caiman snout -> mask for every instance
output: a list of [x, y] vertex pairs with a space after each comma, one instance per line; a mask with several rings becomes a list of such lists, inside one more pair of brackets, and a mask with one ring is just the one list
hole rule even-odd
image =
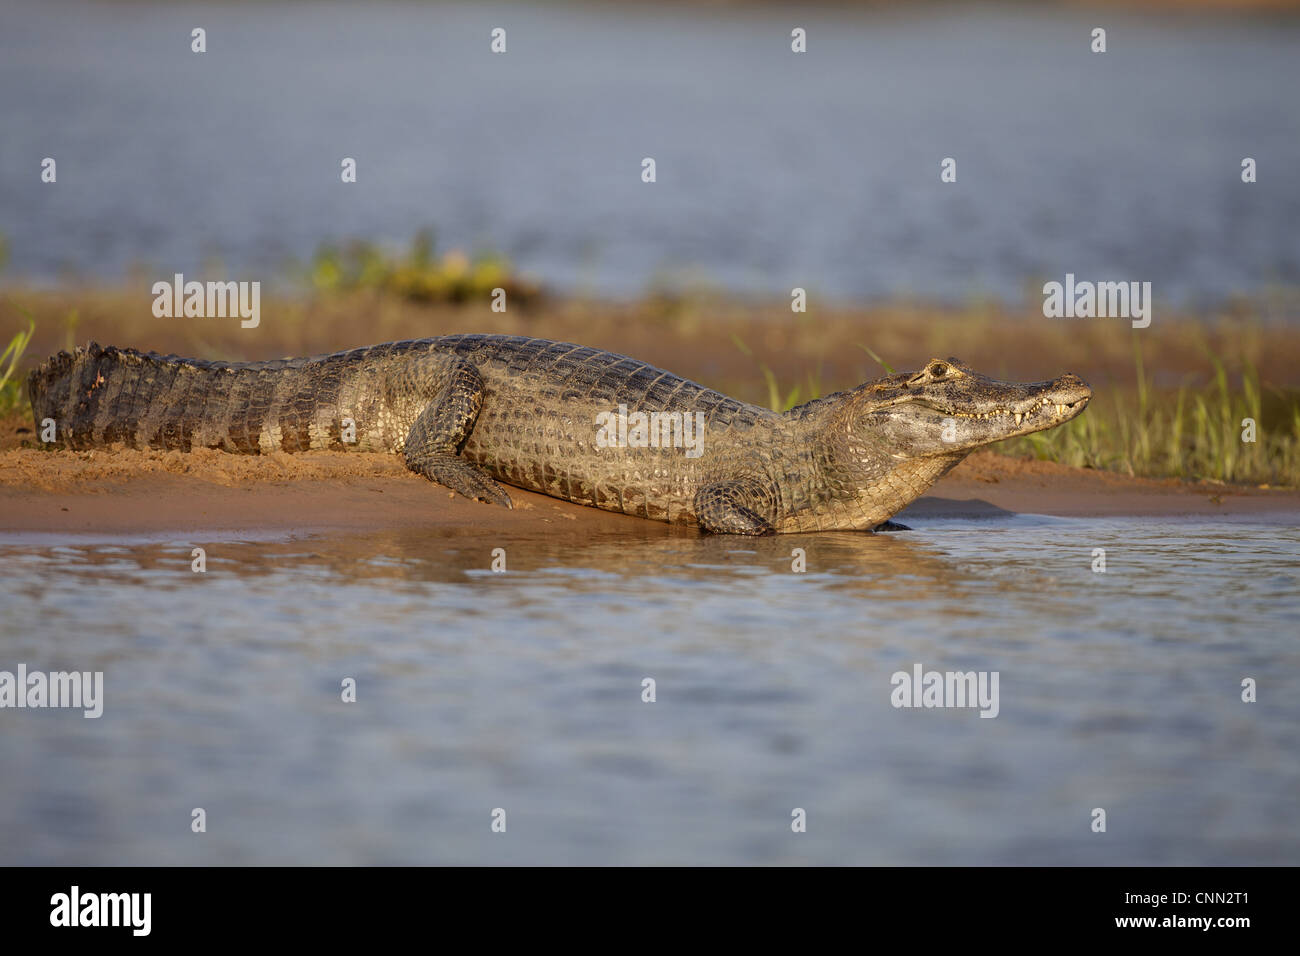
[[1091, 387], [1084, 380], [1074, 373], [1066, 373], [1050, 384], [1048, 389], [1055, 404], [1064, 405], [1076, 412], [1081, 410], [1092, 397]]
[[1081, 414], [1093, 395], [1090, 386], [1079, 376], [1069, 372], [1053, 380], [1022, 384], [995, 381], [958, 365], [956, 375], [946, 367], [941, 377], [934, 367], [943, 363], [932, 362], [925, 370], [906, 382], [904, 400], [891, 402], [886, 414], [892, 420], [883, 426], [897, 444], [912, 446], [912, 457], [966, 450], [1059, 426]]

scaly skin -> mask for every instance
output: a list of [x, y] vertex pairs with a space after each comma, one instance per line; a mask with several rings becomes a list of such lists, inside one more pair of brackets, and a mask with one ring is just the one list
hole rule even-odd
[[[1056, 426], [1080, 413], [1092, 395], [1087, 385], [1071, 374], [1051, 382], [1015, 385], [984, 378], [956, 361], [933, 360], [920, 372], [895, 375], [779, 413], [741, 402], [628, 357], [571, 344], [496, 335], [458, 335], [375, 346], [306, 359], [228, 365], [95, 345], [56, 355], [31, 374], [28, 385], [38, 432], [47, 418], [55, 420], [59, 444], [79, 450], [115, 444], [187, 451], [201, 446], [248, 454], [326, 449], [401, 453], [412, 470], [469, 497], [510, 506], [504, 483], [577, 503], [721, 533], [760, 534], [825, 530], [871, 530], [901, 510], [974, 449], [991, 442]], [[683, 447], [601, 447], [597, 416], [620, 408], [633, 412], [670, 412], [704, 416], [696, 458]], [[344, 442], [347, 419], [355, 426], [356, 442]]]

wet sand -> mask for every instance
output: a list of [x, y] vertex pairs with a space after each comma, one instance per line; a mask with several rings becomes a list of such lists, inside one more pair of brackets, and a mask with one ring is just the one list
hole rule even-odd
[[[396, 456], [332, 452], [246, 457], [211, 451], [193, 453], [125, 450], [78, 452], [12, 448], [0, 453], [0, 533], [139, 534], [206, 532], [308, 532], [434, 527], [524, 532], [559, 528], [696, 533], [636, 518], [612, 514], [512, 488], [514, 511], [462, 499], [406, 471]], [[1300, 491], [1143, 479], [982, 452], [971, 456], [902, 515], [906, 518], [991, 516], [1020, 513], [1083, 517], [1129, 515], [1231, 515], [1300, 512]]]

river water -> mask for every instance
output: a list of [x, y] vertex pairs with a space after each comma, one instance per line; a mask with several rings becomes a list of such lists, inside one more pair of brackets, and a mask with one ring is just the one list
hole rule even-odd
[[[0, 710], [0, 864], [429, 863], [1300, 864], [1300, 514], [1241, 519], [1073, 519], [1005, 514], [981, 520], [916, 516], [910, 534], [792, 536], [750, 541], [671, 532], [659, 526], [538, 536], [423, 529], [360, 536], [120, 539], [5, 535], [0, 540], [0, 669], [103, 671], [103, 716], [91, 720], [72, 710]], [[997, 717], [982, 719], [977, 708], [894, 708], [892, 676], [922, 670], [998, 673]], [[194, 545], [207, 549], [207, 572], [190, 570]], [[1242, 679], [1257, 681], [1258, 702], [1242, 702]], [[206, 833], [190, 832], [193, 809], [206, 811]], [[506, 571], [490, 571], [493, 548], [505, 549]], [[792, 571], [792, 548], [806, 550], [806, 572]], [[1106, 810], [1106, 833], [1092, 832], [1094, 808]], [[791, 831], [795, 807], [806, 812], [806, 833]], [[356, 680], [356, 702], [342, 701], [343, 679]], [[1095, 548], [1105, 549], [1106, 572], [1093, 571]], [[496, 809], [505, 810], [505, 833], [491, 830]], [[645, 679], [654, 679], [655, 701], [642, 700]]]
[[[1300, 18], [977, 5], [797, 8], [762, 5], [697, 9], [694, 4], [164, 3], [9, 0], [0, 7], [0, 233], [9, 239], [8, 276], [47, 281], [69, 274], [116, 279], [138, 266], [143, 302], [152, 282], [183, 274], [270, 282], [322, 242], [364, 238], [404, 247], [420, 227], [435, 226], [443, 248], [497, 249], [556, 289], [632, 296], [658, 282], [707, 284], [748, 294], [808, 293], [854, 300], [914, 296], [958, 302], [975, 295], [1019, 302], [1049, 279], [1150, 281], [1158, 304], [1202, 305], [1300, 284], [1300, 109]], [[358, 182], [341, 184], [342, 158], [358, 160]], [[490, 31], [506, 28], [507, 53], [490, 53]], [[1091, 53], [1091, 30], [1107, 28], [1107, 53]], [[807, 29], [807, 53], [790, 52], [793, 27]], [[40, 182], [42, 158], [56, 159], [57, 184]], [[940, 160], [956, 159], [957, 182], [940, 183]], [[1241, 182], [1242, 158], [1257, 160], [1258, 182]], [[193, 28], [207, 30], [207, 53], [190, 52]], [[641, 182], [643, 158], [656, 159], [656, 183]]]

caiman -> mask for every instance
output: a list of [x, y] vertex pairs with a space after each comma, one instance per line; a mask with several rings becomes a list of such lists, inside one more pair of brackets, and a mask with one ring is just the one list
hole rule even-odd
[[[64, 447], [209, 448], [244, 454], [332, 449], [402, 454], [407, 468], [466, 497], [511, 507], [502, 483], [589, 506], [660, 521], [695, 525], [707, 532], [740, 534], [877, 529], [979, 446], [1061, 425], [1081, 413], [1091, 398], [1090, 386], [1072, 373], [1038, 384], [1010, 384], [982, 376], [955, 359], [929, 361], [920, 371], [896, 374], [780, 412], [741, 402], [635, 359], [593, 348], [526, 337], [468, 334], [384, 344], [315, 357], [251, 363], [209, 362], [91, 344], [50, 358], [30, 375], [28, 387], [37, 427]], [[604, 430], [612, 415], [624, 415], [623, 427]]]

